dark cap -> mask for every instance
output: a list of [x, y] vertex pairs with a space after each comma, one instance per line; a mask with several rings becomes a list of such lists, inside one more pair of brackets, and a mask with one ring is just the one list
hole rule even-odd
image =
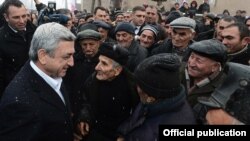
[[96, 40], [97, 40], [97, 41], [101, 39], [101, 34], [99, 32], [89, 29], [82, 31], [77, 34], [77, 40], [91, 39]]
[[123, 66], [126, 65], [126, 64], [128, 60], [129, 53], [127, 49], [119, 46], [115, 44], [109, 43], [104, 43], [100, 46], [99, 51], [100, 55], [106, 56], [107, 57], [113, 60]]
[[199, 102], [211, 108], [221, 108], [240, 121], [246, 124], [250, 124], [250, 71], [250, 66], [248, 66], [236, 63], [229, 63], [231, 62], [227, 63], [223, 72], [226, 74], [226, 78], [223, 81], [221, 85], [217, 88], [215, 90], [211, 95], [211, 97], [207, 98], [202, 97], [197, 99]]
[[143, 91], [152, 97], [160, 99], [161, 98], [172, 98], [178, 95], [182, 89], [180, 81], [179, 72], [180, 74], [179, 69], [181, 64], [179, 59], [177, 55], [168, 53], [164, 53], [160, 54], [157, 54], [145, 59], [144, 61], [139, 64], [134, 73], [136, 79], [138, 84]]
[[195, 30], [196, 24], [196, 23], [193, 19], [186, 17], [181, 17], [179, 18], [178, 18], [171, 22], [170, 25], [171, 27], [175, 28], [188, 29], [186, 28], [191, 29]]
[[225, 45], [219, 41], [215, 39], [211, 39], [209, 40], [205, 40], [198, 42], [196, 42], [190, 45], [189, 47], [191, 50], [192, 51], [200, 55], [211, 59], [221, 63], [223, 65], [224, 65], [227, 59], [227, 54]]
[[171, 11], [173, 12], [170, 12], [165, 21], [166, 24], [169, 24], [176, 19], [181, 17], [181, 16], [180, 12], [175, 11]]
[[115, 34], [119, 31], [125, 31], [126, 32], [134, 35], [135, 33], [134, 34], [135, 30], [135, 27], [131, 24], [128, 22], [121, 22], [120, 24], [119, 22], [115, 29]]
[[110, 30], [111, 29], [111, 25], [110, 25], [105, 22], [100, 20], [97, 20], [92, 23], [94, 24], [98, 27], [101, 27], [107, 30]]
[[208, 19], [214, 20], [215, 19], [215, 15], [211, 13], [208, 13], [208, 15], [207, 13], [205, 17], [210, 18]]
[[91, 23], [87, 23], [80, 25], [80, 27], [78, 28], [78, 32], [79, 32], [89, 29], [96, 31], [98, 31], [98, 28], [95, 24]]

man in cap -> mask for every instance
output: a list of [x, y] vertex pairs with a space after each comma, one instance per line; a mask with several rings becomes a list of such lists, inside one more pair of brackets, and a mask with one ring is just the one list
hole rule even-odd
[[250, 67], [245, 65], [230, 62], [226, 64], [224, 71], [226, 77], [222, 84], [217, 88], [215, 90], [209, 98], [202, 97], [198, 99], [203, 106], [203, 111], [204, 113], [200, 115], [200, 118], [203, 119], [206, 124], [215, 125], [220, 125], [224, 124], [231, 125], [240, 125], [245, 124], [250, 125], [250, 102], [249, 104], [250, 98]]
[[227, 47], [228, 59], [229, 57], [228, 61], [242, 64], [246, 65], [250, 65], [250, 44], [249, 46], [250, 38], [250, 32], [245, 24], [241, 23], [235, 23], [225, 27], [225, 28], [222, 32], [222, 43]]
[[187, 91], [188, 91], [187, 99], [190, 104], [194, 109], [197, 113], [197, 111], [195, 108], [196, 104], [198, 103], [197, 98], [203, 96], [210, 96], [214, 89], [219, 86], [224, 78], [224, 76], [221, 70], [223, 69], [225, 63], [227, 58], [226, 49], [224, 45], [220, 42], [219, 41], [214, 39], [209, 39], [211, 40], [206, 40], [194, 43], [190, 46], [191, 53], [188, 59], [187, 66], [185, 70], [185, 77], [181, 78], [186, 80], [182, 83], [184, 83]]
[[88, 77], [93, 73], [98, 62], [98, 59], [99, 55], [98, 50], [101, 44], [101, 36], [99, 32], [92, 30], [88, 29], [78, 33], [77, 37], [77, 41], [80, 45], [81, 47], [81, 51], [75, 54], [74, 57], [74, 63], [75, 65], [71, 68], [69, 69], [67, 74], [64, 78], [64, 81], [70, 93], [70, 97], [72, 112], [75, 113], [80, 110], [80, 106], [79, 106], [81, 98], [81, 93], [82, 87]]
[[90, 141], [97, 140], [104, 141], [115, 140], [116, 136], [116, 130], [119, 125], [129, 116], [131, 111], [139, 101], [138, 95], [136, 91], [135, 83], [133, 79], [132, 75], [124, 66], [128, 59], [128, 51], [124, 48], [115, 45], [104, 43], [100, 48], [99, 62], [94, 69], [96, 70], [86, 82], [84, 86], [84, 90], [83, 96], [85, 97], [84, 102], [83, 100], [84, 105], [78, 117], [78, 121], [80, 121], [77, 126], [78, 132], [76, 133], [83, 135], [88, 135], [85, 140]]
[[175, 53], [179, 56], [180, 60], [186, 61], [186, 59], [188, 52], [188, 46], [193, 43], [192, 39], [194, 38], [195, 34], [195, 29], [196, 23], [193, 19], [186, 17], [180, 17], [170, 23], [170, 27], [172, 28], [172, 33], [171, 31], [172, 38], [170, 39], [166, 39], [161, 46], [160, 46], [152, 51], [152, 54], [167, 53]]
[[134, 73], [137, 83], [137, 90], [140, 97], [140, 101], [131, 117], [118, 128], [121, 134], [126, 141], [153, 141], [158, 140], [158, 135], [160, 134], [158, 129], [159, 125], [164, 124], [171, 125], [177, 125], [196, 124], [195, 119], [191, 108], [186, 100], [186, 95], [185, 90], [182, 84], [181, 84], [179, 75], [181, 62], [179, 60], [177, 55], [173, 54], [164, 53], [162, 54], [154, 55], [144, 60], [137, 68]]
[[116, 40], [119, 45], [120, 46], [126, 48], [129, 52], [129, 59], [126, 66], [132, 73], [134, 70], [140, 62], [146, 58], [148, 54], [147, 50], [145, 48], [141, 47], [137, 41], [135, 41], [134, 36], [134, 28], [131, 24], [126, 22], [122, 22], [117, 25], [115, 29], [115, 36]]
[[115, 39], [114, 41], [110, 36], [109, 38], [109, 32], [112, 28], [112, 25], [110, 25], [103, 21], [97, 20], [92, 23], [96, 25], [98, 29], [97, 29], [98, 31], [101, 35], [101, 41], [104, 42], [111, 43], [115, 43]]
[[150, 54], [151, 54], [152, 49], [156, 47], [155, 43], [156, 44], [158, 40], [158, 34], [159, 32], [156, 26], [152, 25], [147, 25], [145, 26], [144, 26], [139, 34], [140, 35], [139, 38], [139, 42], [141, 46], [147, 49], [149, 55]]

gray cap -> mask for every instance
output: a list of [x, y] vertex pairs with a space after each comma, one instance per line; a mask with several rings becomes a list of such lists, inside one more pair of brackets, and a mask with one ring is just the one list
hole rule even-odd
[[82, 31], [77, 34], [77, 40], [89, 39], [100, 40], [101, 38], [101, 34], [99, 32], [89, 29]]
[[101, 27], [107, 30], [110, 30], [111, 29], [111, 25], [109, 25], [109, 24], [105, 22], [100, 20], [97, 20], [92, 23], [94, 24], [98, 27]]
[[225, 45], [224, 45], [219, 41], [215, 39], [211, 39], [209, 40], [205, 40], [198, 42], [196, 42], [190, 45], [189, 47], [191, 50], [192, 51], [199, 54], [200, 55], [211, 59], [221, 63], [223, 65], [224, 65], [227, 59], [227, 54]]
[[181, 29], [185, 28], [183, 29], [187, 28], [195, 30], [196, 24], [196, 23], [193, 19], [186, 17], [181, 17], [176, 19], [170, 23], [170, 26], [174, 28], [183, 28]]

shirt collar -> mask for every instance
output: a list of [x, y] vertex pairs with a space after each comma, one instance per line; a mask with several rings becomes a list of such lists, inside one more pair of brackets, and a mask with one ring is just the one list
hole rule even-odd
[[[15, 33], [19, 32], [13, 28], [8, 24], [8, 25], [12, 31], [14, 31]], [[26, 31], [26, 28], [23, 30]]]
[[30, 64], [31, 66], [34, 70], [39, 75], [55, 90], [59, 90], [61, 86], [62, 82], [62, 78], [61, 77], [57, 78], [53, 78], [49, 76], [45, 73], [39, 68], [37, 67], [33, 61], [30, 61]]

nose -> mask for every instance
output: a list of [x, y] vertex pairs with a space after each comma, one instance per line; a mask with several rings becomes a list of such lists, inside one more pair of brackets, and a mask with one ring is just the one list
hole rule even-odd
[[95, 68], [95, 70], [99, 70], [100, 63], [98, 63]]
[[68, 65], [72, 67], [73, 65], [74, 67], [74, 61], [73, 56], [71, 56], [68, 62]]

